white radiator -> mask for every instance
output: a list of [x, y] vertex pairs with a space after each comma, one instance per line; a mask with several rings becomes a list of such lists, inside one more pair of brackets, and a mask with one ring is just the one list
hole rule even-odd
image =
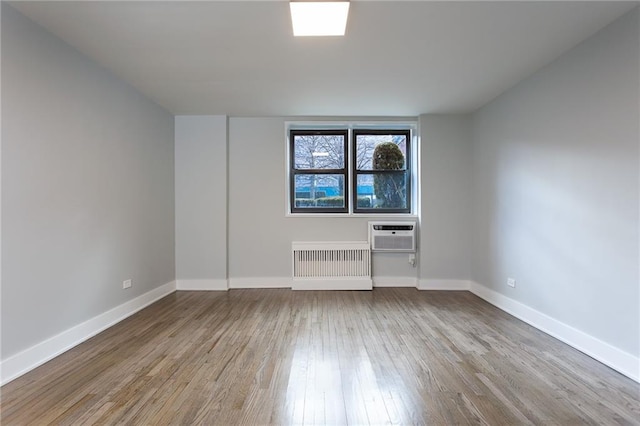
[[372, 290], [371, 267], [371, 254], [369, 242], [292, 242], [293, 266], [293, 280], [292, 289], [297, 290]]

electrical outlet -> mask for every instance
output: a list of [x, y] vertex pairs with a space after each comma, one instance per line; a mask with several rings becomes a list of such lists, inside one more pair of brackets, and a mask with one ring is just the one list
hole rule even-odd
[[415, 267], [416, 263], [416, 258], [415, 254], [410, 254], [409, 257], [408, 262], [411, 266]]
[[123, 289], [126, 289], [131, 287], [132, 285], [132, 280], [130, 279], [123, 281]]
[[514, 288], [516, 287], [516, 280], [513, 278], [508, 278], [507, 281], [507, 285]]

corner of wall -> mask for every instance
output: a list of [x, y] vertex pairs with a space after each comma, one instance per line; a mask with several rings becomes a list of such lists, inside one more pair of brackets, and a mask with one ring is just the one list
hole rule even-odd
[[637, 382], [640, 382], [640, 358], [619, 349], [582, 331], [576, 329], [562, 322], [476, 282], [472, 280], [469, 284], [469, 289], [472, 293], [491, 304], [543, 332], [569, 345]]
[[21, 376], [116, 324], [161, 299], [176, 291], [176, 282], [173, 281], [157, 287], [146, 293], [77, 325], [31, 347], [5, 359], [0, 362], [0, 386], [5, 384]]

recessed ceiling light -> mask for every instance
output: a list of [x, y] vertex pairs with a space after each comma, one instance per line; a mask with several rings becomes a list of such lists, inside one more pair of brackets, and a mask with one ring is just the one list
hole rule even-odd
[[344, 36], [346, 29], [346, 25], [349, 6], [349, 1], [291, 1], [290, 6], [294, 36]]

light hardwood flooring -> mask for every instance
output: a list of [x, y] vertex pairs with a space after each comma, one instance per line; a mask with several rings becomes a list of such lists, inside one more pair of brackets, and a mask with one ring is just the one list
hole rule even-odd
[[296, 292], [280, 289], [215, 292], [177, 292], [1, 388], [1, 425], [90, 424], [175, 425], [348, 424], [421, 424], [442, 425], [465, 424], [514, 425], [640, 424], [640, 385], [579, 352], [495, 308], [468, 292], [420, 292], [414, 289], [386, 288], [360, 292]]

